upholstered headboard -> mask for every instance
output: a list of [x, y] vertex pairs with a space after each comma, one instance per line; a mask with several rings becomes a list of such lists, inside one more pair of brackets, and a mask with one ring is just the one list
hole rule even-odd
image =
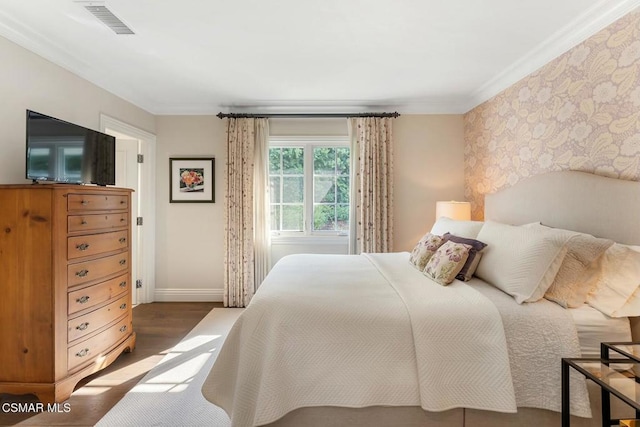
[[588, 233], [598, 237], [605, 237], [620, 243], [632, 245], [640, 245], [640, 182], [620, 180], [576, 171], [561, 171], [534, 176], [524, 180], [511, 187], [485, 196], [485, 220], [490, 220], [517, 225], [538, 221], [548, 226]]
[[[608, 238], [620, 243], [632, 245], [640, 245], [640, 182], [619, 180], [576, 171], [563, 171], [538, 175], [522, 181], [512, 187], [485, 196], [485, 220], [490, 220], [517, 225], [539, 221], [547, 226], [572, 230], [591, 234], [598, 237]], [[640, 340], [640, 317], [630, 318], [634, 341]]]

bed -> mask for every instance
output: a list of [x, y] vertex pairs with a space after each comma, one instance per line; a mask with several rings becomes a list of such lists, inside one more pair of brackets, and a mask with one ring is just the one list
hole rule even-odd
[[[614, 323], [597, 323], [597, 315], [588, 309], [572, 311], [544, 299], [534, 303], [517, 304], [515, 297], [475, 277], [468, 282], [455, 281], [446, 287], [435, 284], [409, 265], [407, 253], [348, 256], [294, 256], [283, 259], [273, 269], [229, 335], [203, 388], [204, 397], [227, 411], [234, 425], [312, 426], [316, 425], [491, 426], [559, 426], [560, 357], [577, 357], [597, 340], [627, 338], [636, 322], [625, 318]], [[485, 219], [488, 223], [519, 225], [540, 222], [546, 226], [586, 233], [629, 245], [640, 245], [640, 228], [631, 214], [640, 210], [640, 184], [576, 172], [558, 172], [535, 177], [486, 198]], [[598, 393], [577, 374], [572, 379], [572, 426], [600, 426]], [[580, 335], [576, 329], [582, 320], [587, 326]], [[491, 269], [486, 267], [485, 276], [491, 277]]]

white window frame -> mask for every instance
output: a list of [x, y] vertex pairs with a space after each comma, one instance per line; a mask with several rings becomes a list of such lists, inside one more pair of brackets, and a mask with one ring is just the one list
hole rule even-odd
[[341, 243], [348, 239], [348, 231], [312, 230], [314, 200], [313, 195], [313, 149], [317, 147], [350, 147], [349, 136], [271, 136], [269, 139], [269, 148], [274, 147], [304, 147], [304, 175], [303, 179], [304, 191], [304, 208], [303, 231], [272, 231], [272, 240], [282, 243], [303, 238], [316, 241], [316, 243], [331, 244], [332, 242]]

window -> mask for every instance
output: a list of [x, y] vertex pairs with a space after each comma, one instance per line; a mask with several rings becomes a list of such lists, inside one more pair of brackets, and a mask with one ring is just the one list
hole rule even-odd
[[333, 139], [329, 138], [316, 138], [312, 140], [296, 139], [271, 139], [269, 153], [270, 205], [271, 211], [271, 228], [273, 232], [305, 235], [316, 234], [347, 234], [349, 230], [350, 164], [350, 150], [346, 138]]

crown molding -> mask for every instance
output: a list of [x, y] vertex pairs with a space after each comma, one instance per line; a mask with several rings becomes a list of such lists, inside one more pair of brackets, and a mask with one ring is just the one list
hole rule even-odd
[[220, 109], [226, 113], [232, 112], [237, 113], [296, 113], [346, 113], [375, 112], [396, 111], [402, 114], [460, 114], [465, 112], [466, 99], [458, 97], [440, 97], [436, 98], [426, 98], [404, 99], [378, 101], [366, 100], [318, 101], [263, 101], [259, 103], [243, 104], [233, 104], [221, 105]]
[[538, 45], [531, 51], [522, 57], [499, 74], [484, 84], [470, 95], [463, 112], [467, 112], [498, 94], [590, 37], [630, 12], [640, 6], [640, 0], [628, 0], [621, 2], [610, 0], [603, 0], [578, 17]]
[[108, 74], [104, 73], [77, 57], [70, 55], [64, 47], [58, 45], [42, 35], [33, 28], [25, 26], [0, 10], [0, 35], [21, 47], [60, 67], [110, 93], [144, 110], [153, 114], [153, 103], [142, 97], [132, 88], [123, 84], [121, 80], [111, 78]]

